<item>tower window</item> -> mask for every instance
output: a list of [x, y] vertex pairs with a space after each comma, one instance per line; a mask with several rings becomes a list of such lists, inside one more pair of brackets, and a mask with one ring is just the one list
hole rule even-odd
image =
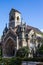
[[19, 20], [19, 16], [18, 15], [17, 20]]
[[10, 20], [14, 20], [14, 18], [15, 17], [11, 16]]

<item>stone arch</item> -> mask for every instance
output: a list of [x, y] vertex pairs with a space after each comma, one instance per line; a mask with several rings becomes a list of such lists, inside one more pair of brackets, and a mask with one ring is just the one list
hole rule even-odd
[[9, 37], [6, 41], [4, 46], [5, 48], [5, 55], [10, 57], [15, 55], [15, 52], [16, 44], [15, 40], [11, 37]]

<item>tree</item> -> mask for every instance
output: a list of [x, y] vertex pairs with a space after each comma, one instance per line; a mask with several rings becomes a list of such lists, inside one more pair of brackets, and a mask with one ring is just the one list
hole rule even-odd
[[39, 49], [39, 53], [42, 54], [43, 54], [43, 43]]
[[42, 43], [41, 47], [38, 48], [37, 51], [38, 56], [43, 56], [43, 45]]
[[29, 48], [25, 47], [20, 48], [17, 52], [16, 55], [18, 57], [24, 58], [22, 57], [27, 57], [27, 55], [29, 52]]

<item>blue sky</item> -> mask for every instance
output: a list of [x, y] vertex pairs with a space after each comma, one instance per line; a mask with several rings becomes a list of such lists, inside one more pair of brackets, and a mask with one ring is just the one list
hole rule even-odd
[[0, 37], [2, 34], [4, 27], [5, 29], [6, 22], [8, 25], [9, 21], [9, 13], [12, 7], [13, 8], [14, 8], [18, 10], [22, 13], [22, 16], [24, 20], [26, 23], [26, 24], [36, 27], [40, 29], [43, 29], [43, 0], [0, 0]]

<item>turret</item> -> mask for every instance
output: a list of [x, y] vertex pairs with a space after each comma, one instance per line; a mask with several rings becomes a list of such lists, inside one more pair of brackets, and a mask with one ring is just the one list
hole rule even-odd
[[7, 23], [3, 32], [3, 37], [7, 32], [8, 30], [7, 25]]

